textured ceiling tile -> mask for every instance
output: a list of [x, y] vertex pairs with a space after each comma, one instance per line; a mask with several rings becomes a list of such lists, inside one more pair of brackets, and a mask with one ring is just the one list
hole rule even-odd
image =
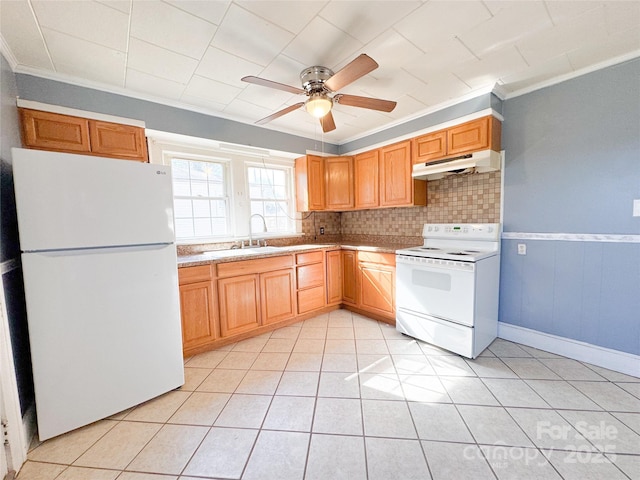
[[413, 14], [398, 22], [394, 28], [402, 35], [424, 51], [431, 51], [441, 42], [462, 34], [492, 17], [489, 11], [480, 1], [469, 1], [463, 0], [450, 2], [443, 1], [429, 2], [425, 4]]
[[423, 81], [428, 82], [431, 76], [448, 72], [460, 65], [466, 62], [476, 60], [476, 58], [458, 39], [454, 38], [440, 43], [433, 49], [422, 56], [414, 62], [409, 63], [403, 67], [404, 69]]
[[[228, 53], [222, 50], [209, 46], [196, 71], [196, 74], [202, 76], [222, 82], [240, 88], [244, 88], [247, 84], [241, 81], [242, 77], [250, 75], [257, 75], [263, 70], [262, 66], [256, 64]], [[220, 68], [221, 64], [226, 67]]]
[[[239, 5], [266, 20], [286, 30], [295, 34], [299, 33], [313, 18], [324, 6], [328, 2], [309, 0], [302, 1], [296, 0], [263, 0], [257, 1], [253, 0], [243, 1], [235, 1]], [[286, 11], [286, 15], [281, 14]]]
[[185, 12], [166, 3], [145, 1], [133, 3], [131, 19], [131, 36], [172, 51], [197, 59], [201, 58], [211, 41], [216, 30], [215, 25], [191, 14]]
[[510, 92], [515, 92], [552, 79], [556, 77], [568, 74], [572, 72], [573, 68], [567, 56], [561, 55], [533, 67], [528, 67], [520, 72], [502, 77], [498, 83], [506, 90]]
[[37, 24], [33, 16], [26, 0], [19, 1], [3, 2], [1, 6], [2, 12], [0, 16], [0, 30], [4, 39], [11, 51], [17, 62], [21, 65], [48, 71], [54, 68], [46, 51], [44, 41], [37, 27]]
[[229, 9], [213, 40], [212, 45], [254, 63], [265, 66], [269, 64], [293, 38], [293, 34], [233, 4], [229, 8]]
[[185, 96], [196, 97], [215, 102], [220, 104], [227, 105], [242, 91], [238, 88], [213, 80], [198, 76], [194, 76], [186, 87], [184, 94]]
[[512, 3], [508, 6], [502, 8], [490, 19], [460, 34], [459, 37], [474, 54], [480, 57], [521, 39], [530, 34], [554, 26], [542, 1]]
[[66, 75], [118, 86], [124, 88], [125, 53], [66, 35], [53, 30], [43, 29], [43, 33], [57, 72]]
[[216, 25], [220, 24], [232, 0], [216, 0], [212, 1], [200, 0], [165, 0], [170, 4], [186, 12], [188, 12], [198, 17], [208, 21]]
[[283, 50], [284, 54], [308, 66], [320, 65], [336, 70], [336, 65], [343, 61], [350, 61], [357, 56], [358, 50], [363, 46], [360, 42], [323, 19], [317, 17]]
[[634, 28], [624, 31], [617, 32], [609, 36], [606, 42], [600, 42], [596, 45], [589, 44], [567, 53], [567, 55], [572, 65], [576, 70], [586, 68], [600, 63], [609, 61], [623, 55], [630, 55], [640, 56], [640, 34], [638, 34], [638, 28]]
[[415, 98], [426, 106], [431, 107], [471, 93], [471, 88], [451, 73], [443, 73], [438, 75], [434, 75], [429, 78], [425, 87], [411, 92], [407, 92], [410, 96]]
[[134, 69], [159, 77], [176, 82], [186, 84], [193, 74], [198, 64], [197, 60], [191, 58], [162, 48], [134, 38], [132, 38], [129, 45], [128, 66]]
[[365, 44], [378, 36], [384, 31], [419, 7], [421, 3], [417, 1], [398, 0], [391, 2], [372, 0], [365, 3], [358, 1], [332, 1], [321, 11], [320, 16], [343, 31]]
[[81, 39], [124, 52], [126, 51], [129, 20], [128, 15], [120, 11], [99, 3], [90, 1], [33, 1], [32, 4], [41, 26]]
[[485, 56], [479, 60], [472, 60], [462, 65], [458, 68], [454, 69], [453, 73], [473, 89], [490, 88], [496, 83], [498, 79], [507, 75], [518, 73], [527, 68], [528, 66], [519, 53], [514, 47], [509, 46]]
[[548, 29], [534, 33], [517, 42], [517, 47], [529, 65], [533, 66], [580, 47], [586, 43], [592, 43], [606, 41], [607, 34], [606, 27], [603, 21], [604, 15], [603, 7], [591, 9], [577, 17], [573, 18]]
[[415, 46], [394, 30], [387, 30], [365, 46], [364, 49], [368, 55], [372, 57], [381, 67], [392, 68], [400, 68], [406, 65], [411, 65], [418, 61], [424, 52]]
[[185, 88], [186, 84], [173, 81], [153, 76], [149, 74], [128, 68], [126, 72], [126, 76], [125, 87], [129, 89], [149, 95], [176, 100], [179, 99]]

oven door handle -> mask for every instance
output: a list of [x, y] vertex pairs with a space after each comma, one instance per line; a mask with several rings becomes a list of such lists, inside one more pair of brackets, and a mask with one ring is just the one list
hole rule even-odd
[[445, 325], [453, 324], [462, 326], [470, 328], [473, 328], [473, 325], [471, 325], [440, 316], [432, 314], [427, 314], [402, 307], [398, 307], [398, 309], [414, 315], [429, 319], [438, 323]]

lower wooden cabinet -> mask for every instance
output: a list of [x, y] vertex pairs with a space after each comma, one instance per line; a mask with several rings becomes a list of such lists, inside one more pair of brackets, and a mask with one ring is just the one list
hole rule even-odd
[[298, 303], [297, 310], [297, 314], [305, 314], [314, 310], [320, 309], [326, 306], [325, 254], [324, 251], [308, 252], [296, 254], [297, 299]]
[[342, 264], [342, 302], [353, 305], [353, 306], [357, 305], [357, 288], [356, 284], [357, 260], [357, 252], [353, 250], [341, 250]]
[[327, 305], [337, 305], [341, 303], [343, 294], [342, 277], [342, 256], [340, 250], [326, 251], [326, 287]]
[[395, 320], [395, 255], [387, 253], [364, 252], [360, 251], [357, 256], [358, 260], [357, 285], [358, 285], [357, 304], [358, 308], [381, 316], [389, 320]]
[[343, 305], [351, 309], [391, 323], [395, 320], [395, 254], [335, 249], [304, 252], [294, 254], [183, 268], [178, 269], [183, 342], [183, 351], [186, 356], [270, 330], [277, 327]]
[[260, 324], [260, 288], [258, 275], [243, 275], [218, 280], [218, 285], [220, 305], [220, 330], [223, 337], [239, 334], [257, 328]]
[[294, 318], [296, 313], [293, 260], [291, 255], [224, 263], [218, 265], [218, 289], [220, 308], [220, 328], [222, 337], [228, 337], [244, 333], [255, 329], [261, 326]]
[[260, 285], [262, 312], [262, 325], [270, 324], [293, 318], [296, 314], [295, 301], [295, 285], [293, 269], [286, 269], [260, 274]]
[[220, 335], [218, 325], [218, 309], [216, 299], [216, 285], [212, 273], [212, 265], [182, 268], [178, 270], [183, 344], [183, 349], [186, 353], [191, 349], [206, 345], [217, 339]]

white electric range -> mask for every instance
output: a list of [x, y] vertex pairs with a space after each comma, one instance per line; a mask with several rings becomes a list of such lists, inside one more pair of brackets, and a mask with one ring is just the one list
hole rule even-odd
[[500, 224], [425, 224], [423, 230], [424, 245], [396, 251], [396, 328], [400, 332], [469, 358], [476, 358], [497, 336], [499, 278], [500, 262]]

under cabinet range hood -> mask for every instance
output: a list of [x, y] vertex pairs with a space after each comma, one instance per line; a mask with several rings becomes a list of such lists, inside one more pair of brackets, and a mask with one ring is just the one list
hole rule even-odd
[[485, 150], [476, 152], [413, 165], [412, 177], [416, 179], [427, 180], [434, 180], [442, 178], [447, 175], [470, 173], [481, 173], [500, 170], [502, 157], [501, 153], [493, 150]]

